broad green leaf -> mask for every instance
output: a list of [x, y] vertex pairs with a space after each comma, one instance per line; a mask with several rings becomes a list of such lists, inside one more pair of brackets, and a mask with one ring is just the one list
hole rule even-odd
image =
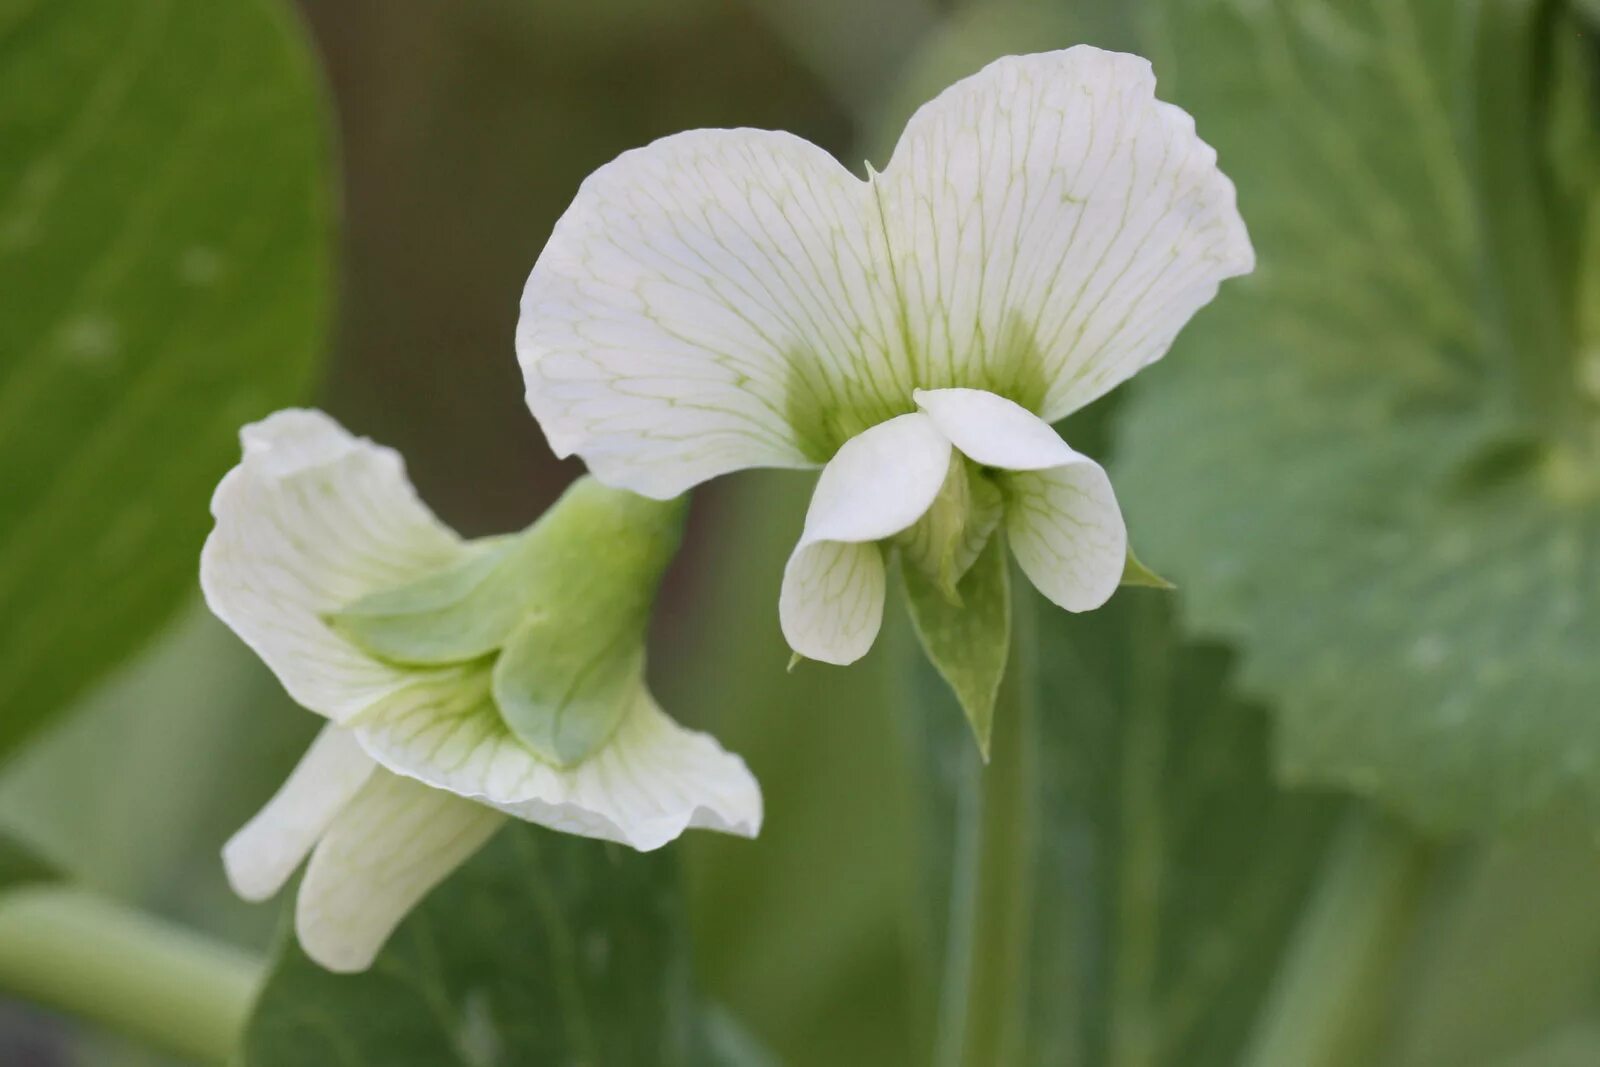
[[[1548, 29], [1531, 3], [1424, 0], [1194, 5], [1168, 0], [1145, 5], [1147, 37], [1163, 95], [1191, 111], [1233, 180], [1261, 262], [1255, 275], [1231, 284], [1183, 333], [1169, 358], [1139, 376], [1124, 418], [1114, 477], [1134, 537], [1183, 588], [1187, 620], [1198, 632], [1237, 641], [1247, 690], [1270, 699], [1278, 716], [1278, 766], [1290, 782], [1332, 784], [1380, 800], [1432, 829], [1459, 830], [1507, 822], [1570, 798], [1600, 816], [1600, 598], [1600, 466], [1594, 453], [1595, 397], [1582, 386], [1576, 341], [1581, 306], [1572, 242], [1586, 224], [1559, 189], [1545, 150]], [[1591, 138], [1600, 119], [1593, 99], [1584, 102]]]
[[988, 759], [995, 706], [1011, 648], [1011, 604], [1009, 584], [1009, 559], [1004, 536], [993, 535], [951, 594], [909, 561], [901, 566], [910, 614], [924, 653], [952, 689], [972, 730], [983, 758]]
[[[1229, 656], [1212, 646], [1182, 644], [1170, 619], [1170, 594], [1126, 589], [1098, 612], [1077, 616], [1042, 606], [1032, 666], [1037, 691], [1031, 707], [1002, 703], [996, 724], [994, 763], [981, 765], [943, 683], [929, 668], [919, 667], [924, 702], [913, 736], [923, 739], [928, 797], [928, 878], [933, 889], [928, 958], [940, 969], [934, 1062], [1236, 1067], [1256, 1026], [1343, 804], [1331, 798], [1281, 791], [1272, 780], [1266, 712], [1234, 695]], [[971, 989], [1009, 967], [1015, 986], [1003, 985], [985, 1037]], [[971, 876], [974, 849], [981, 851], [979, 880]]]
[[0, 289], [6, 297], [0, 324], [0, 666], [0, 757], [151, 635], [192, 589], [210, 489], [236, 456], [238, 425], [297, 398], [307, 383], [323, 341], [329, 291], [329, 165], [325, 111], [311, 59], [299, 28], [277, 0], [165, 0], [130, 4], [107, 0], [0, 5]]
[[478, 1067], [493, 1064], [582, 1064], [586, 1067], [696, 1067], [713, 1061], [702, 1053], [702, 1020], [693, 990], [672, 851], [644, 854], [515, 823], [501, 832], [484, 850], [428, 897], [400, 927], [370, 972], [342, 977], [317, 968], [286, 935], [248, 1028], [239, 1059], [242, 1067], [294, 1067], [335, 1063], [353, 1067]]

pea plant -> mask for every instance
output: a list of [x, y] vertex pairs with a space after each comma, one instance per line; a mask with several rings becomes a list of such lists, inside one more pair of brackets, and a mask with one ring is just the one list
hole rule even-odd
[[[372, 263], [340, 267], [340, 152], [367, 144], [333, 58], [348, 11], [271, 0], [17, 1], [0, 14], [0, 1009], [0, 1063], [148, 1065], [930, 1065], [934, 1067], [1557, 1067], [1600, 1062], [1600, 19], [1589, 0], [983, 0], [954, 4], [600, 3], [584, 15], [504, 1], [367, 14], [386, 33], [470, 21], [452, 78], [522, 96], [579, 143], [470, 160], [514, 189], [543, 182], [553, 206], [512, 267], [469, 253], [465, 286], [498, 293], [508, 316], [495, 344], [429, 355], [426, 391], [377, 368], [324, 383], [342, 296]], [[514, 63], [522, 32], [595, 57], [663, 51], [672, 71], [731, 78], [738, 41], [773, 43], [841, 125], [815, 140], [759, 120], [764, 97], [719, 94], [706, 122], [637, 118], [668, 84], [600, 98], [574, 91], [567, 127], [534, 89], [580, 68]], [[517, 488], [521, 523], [482, 523], [487, 474], [424, 475], [447, 434], [359, 432], [398, 395], [413, 412], [467, 403], [477, 359], [563, 489]], [[489, 119], [421, 88], [391, 119], [452, 127]]]

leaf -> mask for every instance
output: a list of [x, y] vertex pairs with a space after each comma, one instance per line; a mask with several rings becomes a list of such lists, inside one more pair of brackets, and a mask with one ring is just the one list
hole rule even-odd
[[1600, 656], [1600, 470], [1571, 409], [1583, 401], [1572, 340], [1574, 288], [1562, 242], [1582, 228], [1541, 170], [1538, 97], [1543, 24], [1524, 17], [1538, 5], [1417, 0], [1341, 4], [1279, 0], [1255, 6], [1152, 4], [1147, 30], [1162, 95], [1192, 112], [1233, 180], [1261, 260], [1255, 275], [1232, 284], [1186, 329], [1170, 357], [1140, 376], [1124, 415], [1113, 474], [1136, 538], [1183, 587], [1187, 622], [1198, 632], [1238, 642], [1246, 688], [1269, 699], [1278, 716], [1278, 763], [1290, 782], [1332, 784], [1381, 801], [1430, 829], [1454, 831], [1504, 824], [1569, 798], [1600, 817]]
[[0, 16], [0, 125], [6, 147], [0, 157], [0, 406], [0, 737], [0, 757], [151, 636], [192, 589], [210, 489], [235, 458], [237, 426], [299, 396], [323, 343], [329, 291], [329, 167], [324, 106], [304, 39], [282, 6], [268, 0], [184, 0], [131, 4], [105, 0], [63, 0], [46, 4], [10, 4]]
[[1011, 604], [1009, 584], [1009, 560], [1004, 536], [992, 536], [950, 596], [918, 566], [906, 560], [902, 568], [910, 614], [924, 653], [949, 685], [967, 719], [984, 760], [988, 760], [995, 705], [1008, 660], [1011, 643]]
[[[1562, 812], [1514, 836], [1504, 836], [1454, 858], [1445, 883], [1433, 897], [1413, 958], [1405, 962], [1403, 994], [1398, 1000], [1384, 1067], [1438, 1067], [1450, 1064], [1496, 1067], [1545, 1063], [1539, 1056], [1565, 1047], [1586, 1029], [1593, 1038], [1600, 1015], [1593, 995], [1600, 978], [1600, 915], [1593, 903], [1600, 891], [1600, 855], [1587, 822]], [[1593, 1057], [1565, 1062], [1594, 1063]]]
[[[913, 735], [922, 739], [929, 833], [926, 868], [932, 893], [928, 958], [941, 972], [940, 1041], [932, 1062], [952, 1063], [951, 1046], [965, 1049], [965, 1063], [1236, 1066], [1266, 998], [1343, 804], [1331, 797], [1281, 791], [1272, 780], [1266, 713], [1233, 694], [1230, 657], [1213, 646], [1180, 643], [1165, 594], [1130, 589], [1097, 612], [1077, 616], [1046, 607], [1039, 613], [1036, 666], [1037, 698], [1030, 711], [1001, 704], [993, 764], [982, 767], [956, 721], [944, 684], [925, 667], [918, 668], [925, 710]], [[964, 955], [981, 968], [1016, 950], [1015, 986], [999, 985], [1003, 1016], [996, 1042], [975, 1055], [970, 1009], [965, 1038], [954, 1024], [969, 993], [959, 962]], [[988, 886], [1021, 886], [1011, 897], [988, 897], [967, 879], [972, 849], [984, 850]], [[1009, 868], [993, 866], [993, 858], [1010, 854]]]
[[54, 867], [11, 837], [0, 835], [0, 892], [12, 887], [53, 880], [59, 876]]
[[[335, 976], [311, 963], [286, 934], [244, 1038], [240, 1061], [243, 1067], [301, 1067], [312, 1064], [437, 1067], [500, 1064], [582, 1064], [586, 1067], [699, 1067], [705, 1031], [694, 995], [672, 852], [644, 854], [514, 823], [424, 901], [401, 926], [370, 971], [355, 976]], [[717, 1023], [715, 1041], [736, 1044], [740, 1035]]]

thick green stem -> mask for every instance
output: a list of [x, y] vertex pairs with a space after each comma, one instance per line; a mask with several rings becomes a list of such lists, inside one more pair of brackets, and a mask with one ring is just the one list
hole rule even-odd
[[1034, 793], [1037, 787], [1036, 650], [1033, 601], [1025, 586], [1014, 609], [1011, 660], [996, 709], [989, 765], [981, 766], [974, 753], [959, 796], [946, 956], [935, 1061], [937, 1067], [983, 1067], [1018, 1062], [1023, 1038], [1033, 905], [1035, 817]]
[[1111, 961], [1108, 1062], [1115, 1067], [1151, 1067], [1160, 1060], [1159, 1031], [1154, 997], [1158, 984], [1162, 897], [1167, 849], [1163, 836], [1166, 823], [1160, 805], [1167, 762], [1166, 702], [1169, 698], [1170, 666], [1175, 651], [1160, 603], [1151, 596], [1139, 596], [1128, 606], [1141, 646], [1140, 667], [1130, 677], [1129, 698], [1122, 712], [1125, 723], [1120, 779], [1118, 893], [1114, 912], [1117, 950]]
[[154, 1047], [203, 1063], [223, 1064], [231, 1057], [248, 1016], [262, 968], [248, 954], [77, 889], [40, 885], [0, 894], [0, 990], [90, 1021]]
[[1356, 814], [1342, 830], [1289, 948], [1244, 1062], [1247, 1067], [1331, 1067], [1370, 1062], [1370, 1044], [1379, 1034], [1387, 1006], [1393, 1002], [1395, 966], [1404, 950], [1431, 864], [1428, 846], [1407, 829], [1374, 816]]

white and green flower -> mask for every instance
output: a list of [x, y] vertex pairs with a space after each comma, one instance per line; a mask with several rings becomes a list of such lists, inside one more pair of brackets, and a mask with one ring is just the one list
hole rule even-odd
[[297, 934], [309, 955], [332, 970], [363, 970], [407, 911], [511, 817], [648, 851], [696, 826], [754, 837], [762, 817], [760, 790], [742, 761], [707, 736], [679, 727], [654, 703], [643, 682], [643, 629], [659, 578], [677, 543], [683, 510], [583, 479], [538, 522], [521, 534], [464, 542], [418, 500], [396, 452], [352, 436], [319, 411], [282, 411], [242, 431], [244, 458], [221, 482], [212, 501], [216, 525], [202, 553], [201, 580], [208, 605], [268, 664], [294, 700], [330, 721], [277, 796], [225, 846], [224, 860], [234, 889], [250, 900], [271, 896], [310, 855], [297, 903]]
[[517, 344], [530, 406], [558, 455], [579, 454], [602, 482], [664, 500], [722, 473], [750, 467], [823, 467], [803, 532], [785, 571], [779, 610], [787, 641], [802, 656], [844, 665], [866, 653], [879, 629], [885, 593], [885, 550], [893, 547], [950, 596], [988, 543], [1001, 535], [1030, 581], [1051, 601], [1073, 612], [1098, 607], [1119, 584], [1128, 552], [1125, 525], [1105, 471], [1067, 445], [1050, 426], [1164, 355], [1182, 325], [1214, 296], [1222, 280], [1251, 270], [1254, 256], [1229, 183], [1187, 113], [1155, 99], [1152, 70], [1139, 57], [1080, 48], [1001, 60], [953, 86], [915, 113], [884, 171], [859, 180], [818, 147], [785, 133], [743, 129], [687, 131], [625, 154], [588, 177], [539, 258], [525, 288]]

